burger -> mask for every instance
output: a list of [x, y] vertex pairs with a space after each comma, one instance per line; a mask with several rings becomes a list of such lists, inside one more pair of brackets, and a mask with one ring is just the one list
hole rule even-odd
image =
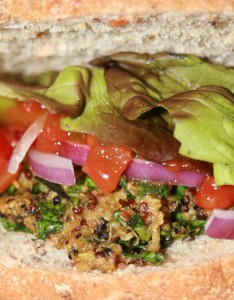
[[234, 238], [234, 171], [234, 143], [233, 30], [233, 3], [229, 1], [210, 2], [176, 1], [172, 3], [154, 0], [143, 3], [135, 0], [126, 4], [122, 1], [57, 1], [35, 2], [3, 1], [1, 7], [0, 139], [0, 154], [1, 282], [1, 299], [141, 299], [159, 298], [167, 299], [197, 299], [206, 295], [207, 299], [232, 299]]

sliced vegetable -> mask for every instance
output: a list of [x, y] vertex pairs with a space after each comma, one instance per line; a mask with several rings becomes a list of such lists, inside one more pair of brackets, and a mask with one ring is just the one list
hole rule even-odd
[[60, 128], [60, 118], [65, 116], [61, 114], [48, 114], [46, 118], [45, 125], [43, 131], [40, 133], [35, 141], [34, 146], [37, 150], [46, 152], [51, 153], [58, 153], [58, 152], [60, 148], [60, 141], [66, 139], [69, 133], [65, 131]]
[[159, 164], [141, 159], [134, 158], [130, 163], [125, 171], [125, 175], [130, 178], [147, 180], [151, 181], [166, 182], [177, 185], [183, 185], [191, 187], [195, 187], [200, 185], [204, 177], [204, 176], [198, 173], [187, 171], [181, 171], [175, 172], [169, 171], [163, 166]]
[[225, 209], [230, 208], [233, 204], [234, 206], [234, 186], [232, 185], [227, 185], [217, 186], [213, 177], [209, 176], [210, 177], [205, 177], [202, 183], [199, 188], [199, 192], [196, 194], [194, 199], [196, 203], [198, 206], [207, 210], [211, 210], [216, 208], [219, 209]]
[[92, 149], [90, 151], [84, 164], [82, 169], [102, 190], [102, 191], [106, 193], [111, 192], [116, 188], [120, 180], [121, 175], [126, 168], [131, 159], [131, 153], [128, 149], [121, 147], [109, 146], [105, 146], [99, 145], [101, 146], [96, 146]]
[[29, 101], [19, 101], [14, 104], [16, 105], [11, 106], [6, 110], [5, 115], [4, 123], [8, 126], [15, 126], [13, 127], [18, 128], [21, 130], [25, 130], [40, 116], [44, 114], [45, 114], [46, 110], [42, 108], [41, 104], [31, 100]]
[[[18, 171], [16, 174], [12, 174], [5, 171], [6, 172], [0, 173], [0, 193], [1, 193], [5, 192], [8, 187], [9, 187], [12, 182], [16, 180], [19, 174], [18, 175]], [[2, 166], [0, 161], [0, 167]], [[6, 164], [7, 166], [7, 163]], [[1, 170], [2, 172], [2, 169]]]
[[210, 237], [220, 239], [234, 239], [234, 211], [232, 210], [224, 210], [214, 209], [212, 213], [205, 226], [205, 233]]
[[[13, 100], [24, 101], [34, 100], [44, 106], [52, 113], [65, 113], [72, 116], [77, 116], [79, 108], [77, 106], [64, 103], [58, 95], [58, 99], [54, 100], [54, 96], [56, 92], [51, 93], [50, 88], [47, 90], [43, 88], [39, 87], [33, 87], [20, 83], [14, 84], [10, 83], [6, 83], [0, 80], [0, 97], [3, 102], [9, 103], [9, 99], [15, 101]], [[46, 97], [44, 95], [42, 94], [46, 94]], [[48, 92], [48, 96], [46, 93]], [[1, 106], [2, 108], [2, 103]]]
[[4, 132], [2, 131], [0, 131], [0, 159], [2, 159], [9, 160], [9, 159], [11, 156], [13, 149], [10, 144], [6, 137], [5, 136]]
[[[129, 99], [130, 103], [126, 102], [120, 103], [114, 103], [110, 98], [108, 94], [105, 78], [105, 72], [101, 69], [93, 69], [88, 93], [86, 99], [86, 103], [82, 112], [77, 118], [63, 118], [61, 121], [61, 128], [67, 131], [81, 132], [92, 135], [100, 142], [107, 145], [114, 145], [127, 147], [136, 151], [138, 155], [152, 161], [160, 162], [171, 159], [178, 157], [179, 142], [173, 137], [172, 133], [157, 124], [158, 117], [151, 118], [138, 118], [133, 120], [129, 120], [124, 117], [124, 111], [131, 103], [131, 96]], [[136, 108], [134, 108], [134, 117], [138, 116], [145, 111], [145, 101], [144, 104], [138, 103]]]
[[88, 145], [73, 143], [75, 142], [65, 142], [61, 141], [60, 144], [59, 154], [63, 157], [67, 157], [67, 158], [71, 159], [74, 164], [81, 166], [84, 164], [87, 159], [88, 154], [90, 150], [90, 148]]
[[52, 182], [61, 184], [66, 185], [75, 185], [75, 178], [73, 166], [72, 161], [66, 158], [61, 157], [57, 155], [41, 152], [37, 150], [31, 150], [28, 152], [29, 162], [35, 174], [44, 179]]
[[48, 114], [44, 114], [37, 118], [30, 126], [25, 132], [17, 145], [14, 150], [9, 162], [8, 169], [7, 171], [10, 173], [15, 174], [17, 171], [21, 162], [22, 162], [27, 152], [37, 137], [40, 133], [44, 126], [45, 121]]
[[[128, 165], [124, 173], [127, 177], [135, 179], [162, 182], [178, 185], [195, 186], [199, 186], [205, 176], [196, 172], [184, 171], [169, 171], [163, 165], [141, 159], [135, 158], [134, 157]], [[64, 157], [71, 159], [74, 164], [82, 166], [86, 161], [90, 151], [90, 147], [86, 145], [73, 143], [69, 142], [61, 142], [61, 145], [59, 154]], [[103, 164], [99, 163], [98, 153], [91, 158], [93, 168], [99, 169], [100, 174], [103, 174], [103, 169], [101, 166], [105, 165], [108, 170], [108, 161], [104, 162]], [[112, 153], [112, 159], [114, 158]]]

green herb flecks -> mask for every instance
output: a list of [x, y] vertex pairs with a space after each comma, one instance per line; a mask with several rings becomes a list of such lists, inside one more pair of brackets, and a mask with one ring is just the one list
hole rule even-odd
[[139, 188], [138, 195], [143, 196], [149, 194], [156, 194], [162, 197], [167, 197], [169, 193], [169, 186], [164, 184], [155, 184], [143, 181], [139, 183]]
[[140, 240], [145, 241], [149, 241], [151, 237], [151, 236], [147, 230], [147, 227], [145, 223], [141, 217], [137, 214], [134, 214], [127, 223], [127, 225], [134, 229], [138, 236], [139, 236]]
[[113, 220], [117, 222], [123, 226], [124, 227], [128, 226], [127, 225], [127, 222], [125, 218], [123, 216], [123, 212], [119, 211], [115, 211], [113, 215]]
[[[39, 181], [38, 186], [38, 191], [39, 193], [40, 189], [39, 187], [40, 183], [45, 185], [46, 186], [51, 190], [57, 193], [60, 197], [64, 198], [68, 197], [67, 196], [62, 186], [58, 184], [50, 182], [41, 178], [37, 177], [36, 177], [38, 180]], [[37, 189], [36, 190], [37, 192]]]
[[134, 238], [129, 241], [124, 241], [119, 239], [116, 243], [120, 244], [123, 250], [123, 255], [127, 257], [132, 259], [132, 263], [133, 262], [139, 259], [140, 259], [153, 264], [162, 264], [165, 260], [164, 256], [160, 253], [158, 253], [151, 251], [147, 251], [146, 249], [147, 243], [143, 241], [140, 243], [136, 245]]
[[34, 184], [31, 191], [33, 194], [40, 194], [41, 190], [41, 186], [39, 182], [38, 182]]
[[31, 232], [25, 225], [21, 223], [17, 223], [17, 219], [16, 218], [15, 222], [9, 221], [6, 217], [2, 217], [0, 218], [2, 225], [3, 223], [4, 228], [8, 231], [13, 231], [22, 232], [31, 233]]
[[68, 186], [65, 191], [66, 193], [74, 203], [78, 204], [78, 199], [80, 194], [84, 192], [90, 192], [98, 188], [97, 186], [89, 176], [86, 175], [81, 178], [77, 180], [76, 184], [73, 186]]
[[14, 195], [14, 194], [16, 191], [17, 190], [14, 184], [11, 184], [8, 188], [5, 193], [8, 195]]
[[96, 184], [94, 182], [89, 176], [85, 176], [84, 186], [85, 184], [88, 188], [88, 190], [89, 192], [93, 190], [98, 188]]
[[200, 235], [204, 233], [204, 228], [206, 221], [204, 220], [195, 220], [197, 219], [191, 220], [185, 220], [183, 216], [183, 213], [180, 212], [176, 214], [176, 219], [175, 221], [171, 223], [170, 229], [162, 229], [160, 233], [161, 237], [161, 243], [163, 247], [168, 247], [174, 240], [181, 239], [191, 238], [195, 236]]
[[179, 200], [183, 199], [185, 195], [185, 193], [187, 189], [187, 187], [185, 186], [177, 186], [176, 188], [176, 192], [175, 194], [178, 199]]
[[120, 180], [119, 185], [123, 187], [126, 193], [127, 197], [127, 199], [135, 199], [135, 197], [129, 190], [127, 186], [127, 183], [124, 177], [122, 176]]
[[128, 252], [124, 252], [123, 254], [128, 257], [135, 259], [133, 260], [140, 259], [141, 259], [147, 262], [155, 264], [160, 264], [164, 262], [165, 260], [164, 256], [160, 253], [156, 253], [151, 251], [143, 251], [139, 253]]
[[66, 210], [66, 206], [61, 204], [54, 204], [50, 202], [46, 203], [40, 203], [38, 207], [38, 211], [40, 215], [41, 219], [40, 221], [36, 221], [37, 235], [38, 239], [44, 239], [50, 234], [59, 232], [63, 227], [63, 223], [62, 218], [64, 215]]

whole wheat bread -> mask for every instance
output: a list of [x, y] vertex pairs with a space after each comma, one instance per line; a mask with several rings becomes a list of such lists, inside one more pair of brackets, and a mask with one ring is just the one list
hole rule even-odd
[[[83, 0], [62, 1], [2, 0], [0, 4], [0, 57], [2, 72], [18, 73], [16, 72], [37, 73], [47, 70], [59, 70], [68, 65], [75, 64], [86, 64], [95, 57], [121, 51], [132, 51], [153, 53], [159, 51], [166, 51], [178, 53], [192, 53], [228, 65], [234, 65], [234, 1], [224, 0], [217, 1], [211, 0], [174, 0], [166, 1], [162, 0], [132, 1], [118, 0], [88, 1]], [[0, 300], [23, 299], [86, 299], [198, 299], [234, 299], [234, 242], [227, 240], [216, 240], [201, 236], [192, 241], [179, 241], [167, 250], [167, 262], [161, 266], [139, 268], [132, 266], [111, 274], [103, 274], [99, 272], [85, 273], [78, 273], [64, 251], [54, 249], [51, 244], [33, 240], [31, 234], [6, 232], [1, 228], [0, 249]]]

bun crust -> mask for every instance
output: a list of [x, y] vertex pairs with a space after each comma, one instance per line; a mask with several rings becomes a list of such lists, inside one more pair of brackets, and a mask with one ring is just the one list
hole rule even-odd
[[123, 300], [171, 299], [224, 299], [233, 299], [234, 271], [234, 257], [230, 256], [223, 259], [210, 260], [189, 268], [174, 268], [157, 271], [157, 269], [142, 273], [138, 273], [133, 270], [109, 274], [89, 273], [78, 273], [78, 274], [61, 271], [54, 272], [47, 270], [34, 270], [30, 267], [22, 269], [16, 268], [6, 268], [4, 265], [0, 264], [1, 271], [0, 276], [0, 286], [1, 294], [0, 299], [9, 300], [13, 299], [24, 300], [29, 300], [67, 299], [71, 300], [80, 299], [86, 300], [93, 299]]
[[210, 260], [189, 268], [185, 268], [162, 270], [159, 272], [153, 270], [143, 273], [138, 273], [133, 271], [117, 272], [112, 274], [86, 273], [80, 273], [76, 274], [68, 272], [60, 271], [55, 272], [47, 270], [34, 270], [30, 267], [24, 268], [6, 268], [1, 263], [0, 283], [1, 295], [1, 299], [7, 300], [14, 299], [24, 300], [71, 299], [93, 299], [97, 300], [102, 299], [134, 300], [139, 299], [196, 299], [233, 299], [234, 295], [233, 287], [234, 285], [234, 257], [230, 256], [222, 259]]
[[1, 0], [0, 19], [3, 22], [16, 18], [25, 21], [56, 21], [69, 18], [80, 17], [91, 15], [120, 15], [124, 16], [128, 15], [151, 14], [171, 11], [182, 12], [187, 12], [191, 13], [198, 12], [221, 12], [232, 13], [234, 10], [234, 1], [232, 0], [182, 0], [149, 0], [145, 1], [137, 0], [129, 0], [127, 4], [125, 0], [108, 0], [96, 1], [94, 0], [90, 1], [82, 0], [78, 1], [74, 0], [71, 1], [53, 0], [33, 1], [29, 0]]
[[78, 273], [67, 257], [66, 251], [53, 249], [51, 244], [32, 240], [32, 236], [28, 234], [8, 232], [9, 233], [1, 233], [0, 244], [0, 300], [7, 300], [55, 300], [59, 299], [68, 300], [99, 300], [103, 299], [114, 300], [150, 300], [154, 299], [171, 300], [177, 299], [196, 300], [204, 299], [209, 300], [217, 299], [230, 300], [234, 298], [234, 242], [229, 240], [220, 240], [210, 239], [204, 236], [197, 237], [194, 241], [187, 242], [177, 241], [167, 250], [167, 260], [162, 266], [148, 267], [140, 267], [130, 266], [125, 269], [109, 274], [104, 274], [99, 272], [83, 273]]

